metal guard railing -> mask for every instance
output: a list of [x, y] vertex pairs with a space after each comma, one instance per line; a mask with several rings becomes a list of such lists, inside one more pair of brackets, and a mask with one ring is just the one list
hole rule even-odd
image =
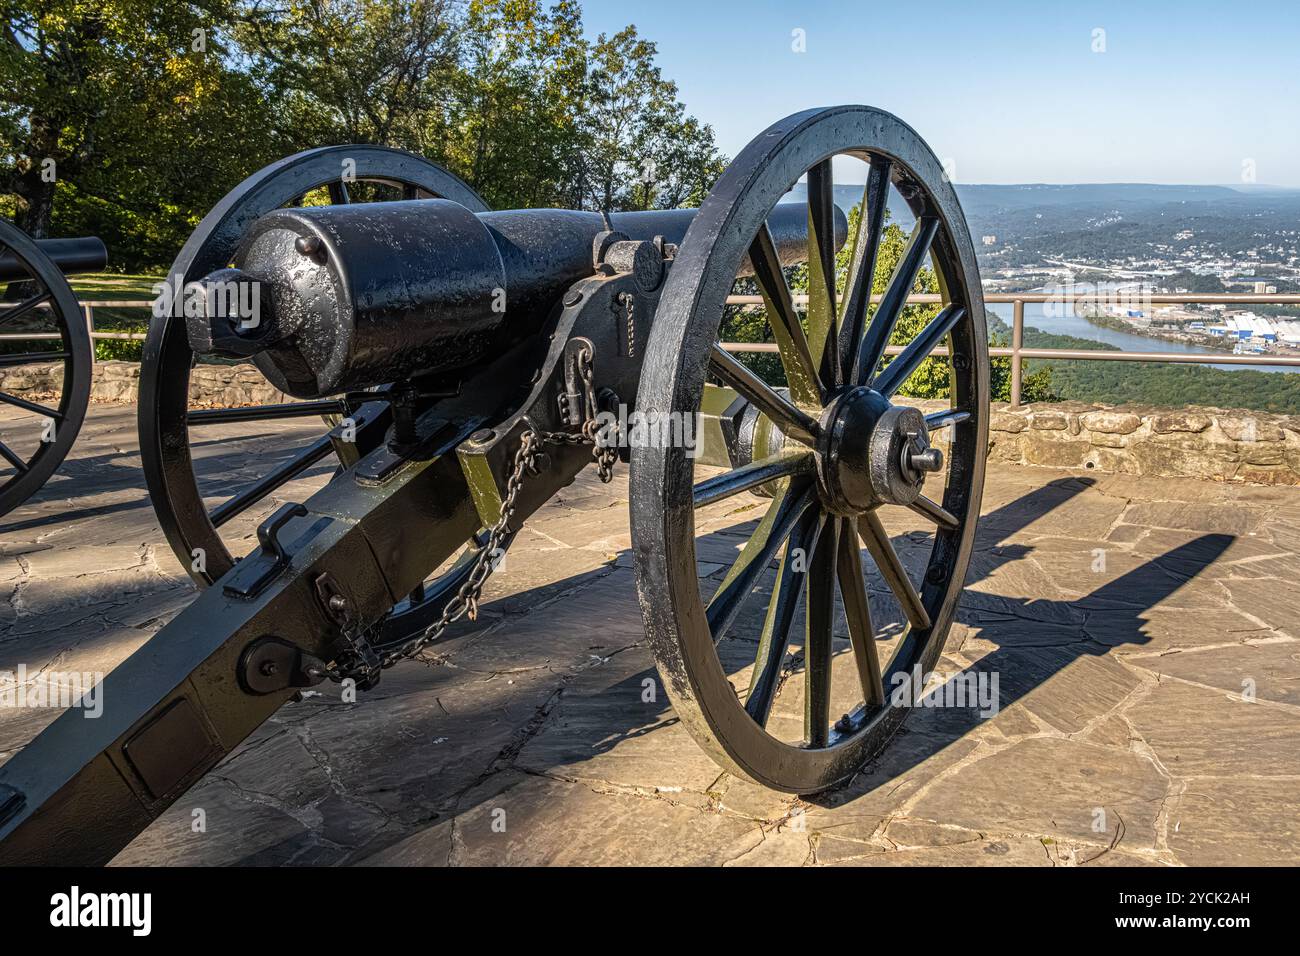
[[[1146, 352], [1102, 350], [1037, 349], [1023, 347], [1024, 309], [1025, 303], [1048, 303], [1069, 304], [1071, 298], [1051, 293], [992, 293], [984, 295], [985, 304], [1013, 304], [1012, 346], [990, 348], [990, 356], [1011, 358], [1011, 405], [1018, 408], [1021, 398], [1024, 359], [1153, 362], [1190, 364], [1300, 367], [1300, 355], [1249, 355], [1171, 352]], [[1140, 296], [1142, 304], [1255, 305], [1300, 305], [1300, 294], [1156, 294]], [[153, 303], [146, 301], [108, 301], [81, 301], [89, 334], [92, 339], [121, 340], [144, 340], [144, 333], [96, 331], [94, 315], [96, 308], [137, 309], [152, 310]], [[776, 352], [775, 343], [744, 343], [722, 342], [723, 348], [736, 352]], [[763, 307], [762, 296], [733, 295], [726, 299], [728, 305]], [[937, 304], [943, 300], [937, 294], [919, 294], [908, 297], [907, 304]], [[0, 339], [58, 338], [55, 334], [45, 335], [3, 334]], [[889, 346], [886, 354], [899, 354], [903, 347]], [[797, 295], [793, 297], [796, 304], [806, 304], [807, 296]], [[932, 354], [938, 356], [947, 355], [947, 348], [939, 347]], [[873, 303], [881, 297], [873, 295]]]
[[[1050, 293], [988, 293], [983, 296], [985, 304], [1013, 304], [1012, 346], [989, 348], [990, 356], [1011, 358], [1011, 407], [1019, 407], [1021, 402], [1023, 363], [1024, 359], [1047, 359], [1176, 363], [1187, 364], [1300, 367], [1300, 355], [1247, 355], [1204, 353], [1025, 348], [1023, 344], [1024, 310], [1025, 303], [1052, 303], [1067, 305], [1071, 303], [1071, 297]], [[1144, 294], [1139, 298], [1143, 305], [1187, 304], [1210, 305], [1300, 305], [1300, 294], [1180, 294]], [[773, 343], [729, 343], [722, 343], [722, 347], [733, 352], [776, 352], [778, 347]], [[727, 304], [751, 307], [763, 307], [763, 297], [734, 295], [727, 298]], [[916, 294], [907, 299], [907, 304], [937, 304], [943, 301], [938, 294]], [[885, 354], [900, 354], [902, 346], [888, 346]], [[792, 297], [797, 305], [806, 303], [808, 296], [797, 295]], [[934, 349], [933, 356], [947, 355], [947, 348]], [[872, 302], [879, 302], [881, 296], [872, 296]]]

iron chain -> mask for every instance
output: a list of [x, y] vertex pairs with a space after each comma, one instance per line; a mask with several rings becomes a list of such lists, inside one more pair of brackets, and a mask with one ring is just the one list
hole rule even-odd
[[376, 652], [369, 640], [369, 635], [349, 626], [344, 628], [344, 636], [349, 644], [348, 661], [326, 668], [325, 675], [336, 682], [353, 677], [361, 686], [372, 682], [380, 671], [414, 655], [441, 637], [449, 626], [464, 617], [476, 621], [483, 588], [496, 566], [497, 556], [504, 552], [513, 534], [509, 524], [515, 513], [517, 499], [527, 477], [539, 473], [538, 455], [543, 444], [592, 445], [599, 478], [604, 483], [611, 482], [618, 455], [616, 445], [600, 441], [593, 377], [594, 372], [591, 351], [585, 348], [578, 353], [578, 369], [584, 385], [585, 418], [580, 432], [539, 431], [529, 426], [522, 434], [507, 481], [498, 520], [489, 531], [487, 539], [475, 553], [468, 577], [444, 608], [438, 619], [417, 636]]
[[619, 294], [618, 299], [624, 306], [626, 314], [627, 357], [635, 357], [635, 297], [630, 293], [624, 292]]

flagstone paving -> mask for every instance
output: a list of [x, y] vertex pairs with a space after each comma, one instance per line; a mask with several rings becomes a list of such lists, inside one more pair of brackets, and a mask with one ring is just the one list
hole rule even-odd
[[[955, 707], [918, 707], [884, 753], [838, 790], [805, 799], [776, 794], [720, 772], [675, 720], [642, 637], [629, 549], [626, 469], [607, 488], [585, 475], [530, 520], [488, 588], [483, 614], [349, 704], [332, 683], [285, 707], [117, 857], [124, 864], [315, 864], [1156, 865], [1300, 864], [1300, 489], [1143, 479], [993, 464], [966, 595], [939, 671], [998, 675], [996, 715]], [[156, 633], [196, 593], [161, 535], [143, 490], [132, 407], [95, 406], [72, 456], [39, 496], [0, 521], [0, 670], [106, 671]], [[214, 500], [318, 432], [299, 424], [212, 429], [198, 455]], [[762, 502], [742, 497], [702, 519], [701, 574], [716, 582]], [[251, 550], [257, 523], [285, 500], [302, 500], [331, 476], [326, 461], [223, 530], [236, 554]], [[24, 747], [57, 711], [0, 707], [0, 762]], [[923, 563], [928, 539], [919, 527], [887, 523], [906, 564]], [[884, 646], [897, 636], [884, 585], [872, 581], [872, 603]]]

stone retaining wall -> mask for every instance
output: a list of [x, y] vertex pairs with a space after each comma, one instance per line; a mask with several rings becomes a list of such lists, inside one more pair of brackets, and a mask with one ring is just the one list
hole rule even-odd
[[[270, 385], [256, 368], [249, 364], [233, 365], [199, 365], [192, 370], [190, 382], [190, 404], [195, 407], [225, 407], [285, 402], [293, 400]], [[91, 401], [95, 402], [116, 403], [133, 403], [137, 399], [140, 370], [139, 363], [120, 361], [103, 361], [95, 365], [92, 381]], [[0, 389], [14, 395], [36, 401], [55, 395], [62, 380], [62, 365], [53, 364], [15, 367], [0, 370]]]
[[1073, 403], [1059, 403], [1027, 406], [1014, 410], [998, 402], [992, 412], [989, 435], [991, 460], [1150, 476], [1211, 478], [1215, 480], [1286, 485], [1300, 485], [1300, 418], [1247, 411], [1191, 407], [1179, 410], [1136, 405], [1111, 407]]
[[[1001, 402], [993, 406], [989, 432], [991, 460], [1137, 475], [1210, 478], [1216, 480], [1271, 484], [1300, 485], [1300, 417], [1207, 408], [1172, 409], [1143, 406], [1110, 407], [1077, 403], [1055, 403], [1011, 409]], [[224, 407], [292, 401], [270, 385], [252, 365], [199, 365], [191, 374], [190, 401], [194, 407]], [[95, 366], [91, 400], [98, 402], [134, 403], [138, 392], [139, 364], [108, 360]], [[0, 368], [0, 390], [32, 400], [51, 397], [62, 373], [59, 365]], [[946, 407], [942, 402], [917, 402], [928, 410]]]

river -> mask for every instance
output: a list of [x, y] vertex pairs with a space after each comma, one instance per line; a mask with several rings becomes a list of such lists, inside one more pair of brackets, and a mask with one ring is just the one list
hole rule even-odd
[[[1128, 333], [1096, 325], [1074, 313], [1071, 305], [1058, 303], [1025, 303], [1025, 327], [1035, 327], [1044, 332], [1058, 333], [1110, 344], [1126, 351], [1215, 354], [1213, 350], [1186, 343]], [[1214, 363], [1213, 368], [1235, 371], [1251, 368], [1259, 371], [1297, 373], [1300, 369], [1284, 366], [1246, 366]], [[1013, 319], [1013, 303], [994, 303], [987, 306], [1010, 327]], [[1045, 305], [1049, 307], [1050, 315], [1045, 314]]]

